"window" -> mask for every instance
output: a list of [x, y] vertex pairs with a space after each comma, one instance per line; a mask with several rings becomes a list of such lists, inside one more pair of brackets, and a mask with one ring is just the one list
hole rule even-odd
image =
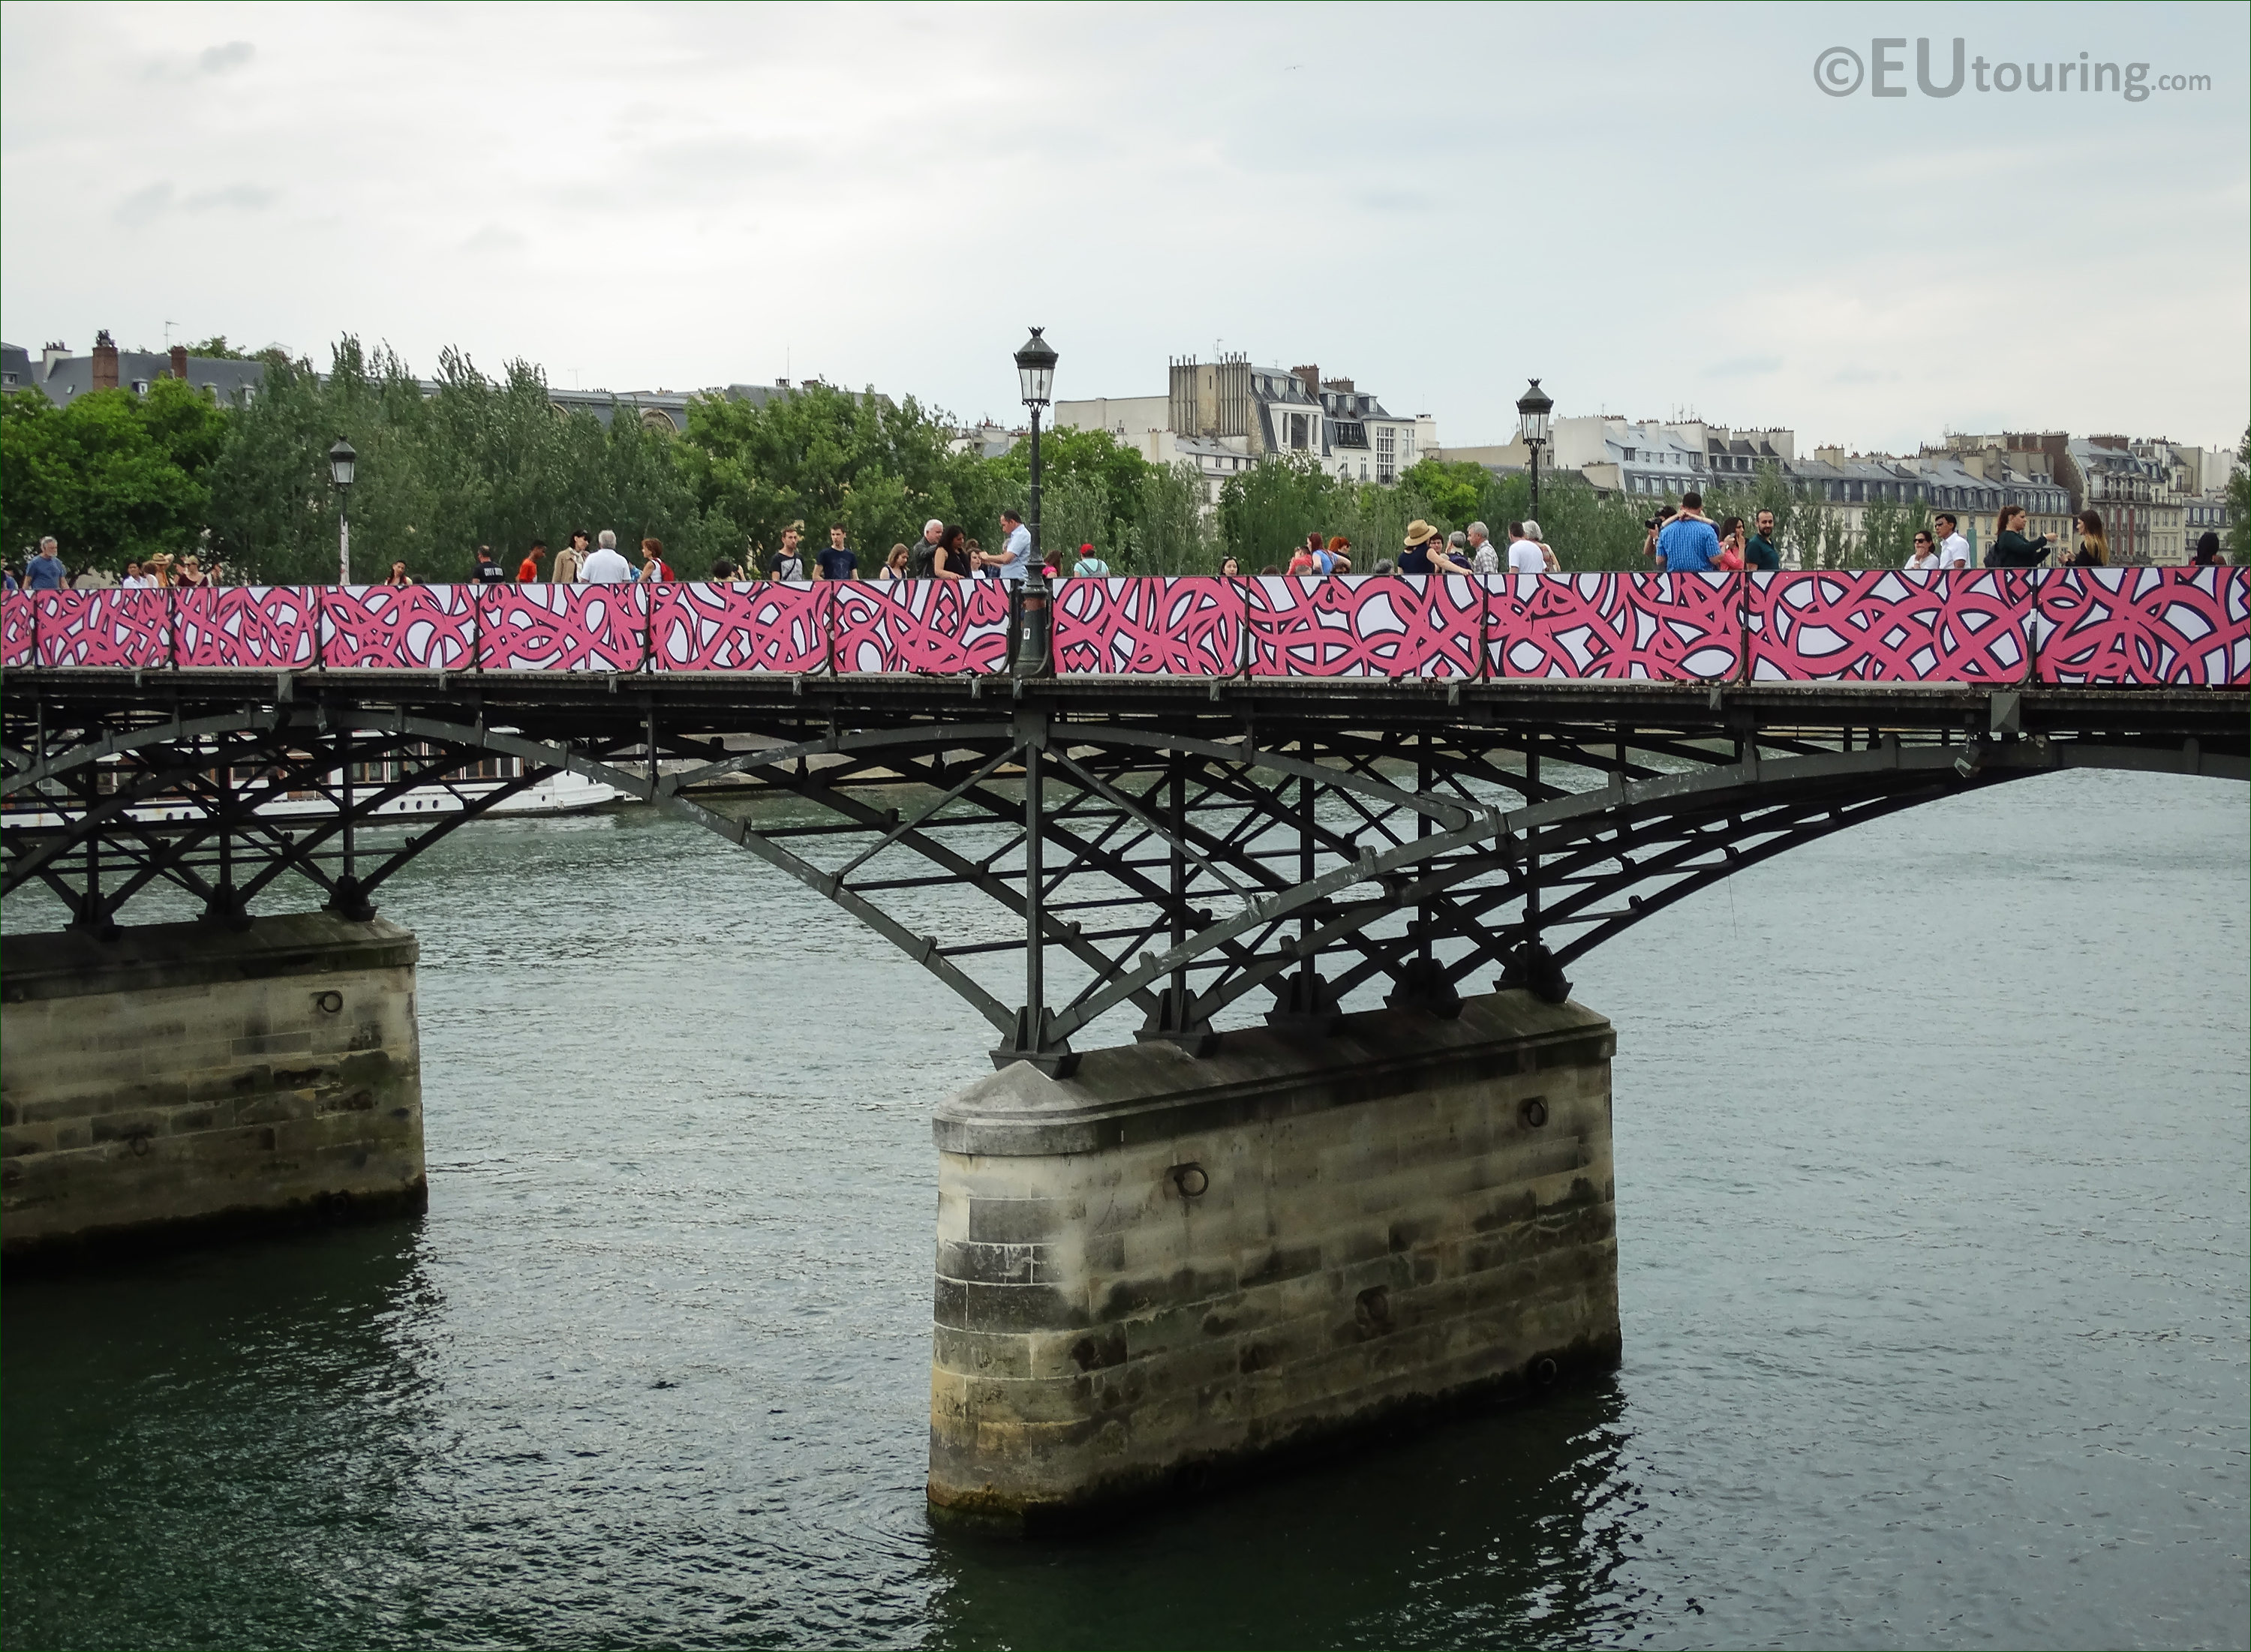
[[149, 388], [149, 381], [137, 379], [131, 382], [131, 387], [135, 394], [146, 396]]

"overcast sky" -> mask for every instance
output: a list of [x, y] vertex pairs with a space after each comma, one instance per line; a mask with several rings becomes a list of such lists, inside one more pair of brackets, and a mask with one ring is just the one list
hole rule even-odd
[[[490, 370], [521, 355], [564, 385], [678, 389], [791, 375], [915, 395], [965, 418], [1017, 416], [1009, 354], [1035, 321], [1061, 351], [1058, 396], [1160, 394], [1167, 356], [1226, 349], [1354, 377], [1398, 412], [1432, 412], [1447, 443], [1505, 439], [1527, 376], [1541, 375], [1562, 414], [1605, 411], [1796, 427], [1803, 442], [1900, 449], [1949, 429], [2067, 428], [2232, 444], [2251, 405], [2249, 7], [2236, 5], [999, 8], [6, 5], [0, 10], [0, 323], [10, 342], [87, 347], [105, 325], [128, 348], [214, 334], [313, 356], [345, 331], [390, 342], [420, 371], [450, 342]], [[1922, 93], [1914, 41], [1927, 35], [1942, 85], [1956, 35], [1988, 61], [2116, 62], [2212, 78], [2199, 92]], [[1825, 93], [1814, 65], [1833, 45], [1869, 59], [1875, 38], [1901, 38], [1903, 99]]]

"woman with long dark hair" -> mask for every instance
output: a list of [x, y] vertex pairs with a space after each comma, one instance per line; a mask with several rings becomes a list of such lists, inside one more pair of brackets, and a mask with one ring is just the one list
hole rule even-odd
[[965, 529], [958, 524], [945, 525], [932, 558], [932, 574], [936, 578], [961, 579], [972, 577], [975, 564], [973, 554], [966, 545]]
[[2035, 539], [2027, 539], [2022, 530], [2027, 521], [2028, 512], [2020, 505], [2005, 505], [1996, 517], [1996, 537], [1988, 552], [1985, 565], [1990, 568], [2034, 569], [2048, 555], [2052, 543], [2045, 534]]

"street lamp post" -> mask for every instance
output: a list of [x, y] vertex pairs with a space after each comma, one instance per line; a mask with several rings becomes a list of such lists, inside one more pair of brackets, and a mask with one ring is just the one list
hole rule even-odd
[[346, 439], [340, 438], [329, 452], [332, 481], [336, 490], [339, 502], [339, 584], [345, 585], [350, 584], [350, 574], [348, 498], [356, 473], [356, 453]]
[[1021, 595], [1022, 614], [1018, 652], [1013, 667], [1017, 677], [1040, 677], [1051, 674], [1049, 639], [1049, 589], [1045, 579], [1041, 542], [1041, 473], [1040, 425], [1042, 410], [1050, 403], [1057, 353], [1043, 340], [1042, 328], [1034, 327], [1026, 343], [1015, 353], [1022, 398], [1030, 412], [1030, 455], [1029, 501], [1029, 566]]
[[1539, 502], [1539, 463], [1541, 452], [1548, 440], [1553, 402], [1541, 390], [1538, 377], [1531, 379], [1528, 391], [1516, 403], [1520, 417], [1520, 433], [1530, 453], [1531, 514], [1537, 517]]

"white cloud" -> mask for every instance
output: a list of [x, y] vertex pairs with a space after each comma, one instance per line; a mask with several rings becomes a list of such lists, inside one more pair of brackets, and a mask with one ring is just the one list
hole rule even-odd
[[[1862, 447], [1903, 445], [1970, 419], [2228, 439], [2251, 404], [2246, 21], [2242, 8], [1584, 8], [1548, 14], [1459, 8], [806, 8], [8, 6], [0, 18], [0, 306], [24, 336], [80, 338], [186, 317], [192, 330], [282, 339], [318, 358], [340, 332], [386, 337], [425, 369], [449, 342], [487, 362], [522, 356], [618, 389], [811, 374], [913, 393], [966, 415], [1013, 411], [1008, 353], [1034, 319], [1051, 327], [1065, 394], [1152, 393], [1168, 356], [1226, 343], [1268, 362], [1319, 361], [1466, 442], [1504, 436], [1525, 378], [1540, 374], [1564, 411], [1698, 410]], [[2213, 93], [2123, 100], [1829, 100], [1811, 84], [1812, 58], [1827, 45], [1960, 32], [1989, 55], [2111, 58], [2214, 72]], [[86, 98], [114, 62], [157, 66], [128, 99]], [[142, 237], [161, 222], [169, 256], [151, 262]]]

